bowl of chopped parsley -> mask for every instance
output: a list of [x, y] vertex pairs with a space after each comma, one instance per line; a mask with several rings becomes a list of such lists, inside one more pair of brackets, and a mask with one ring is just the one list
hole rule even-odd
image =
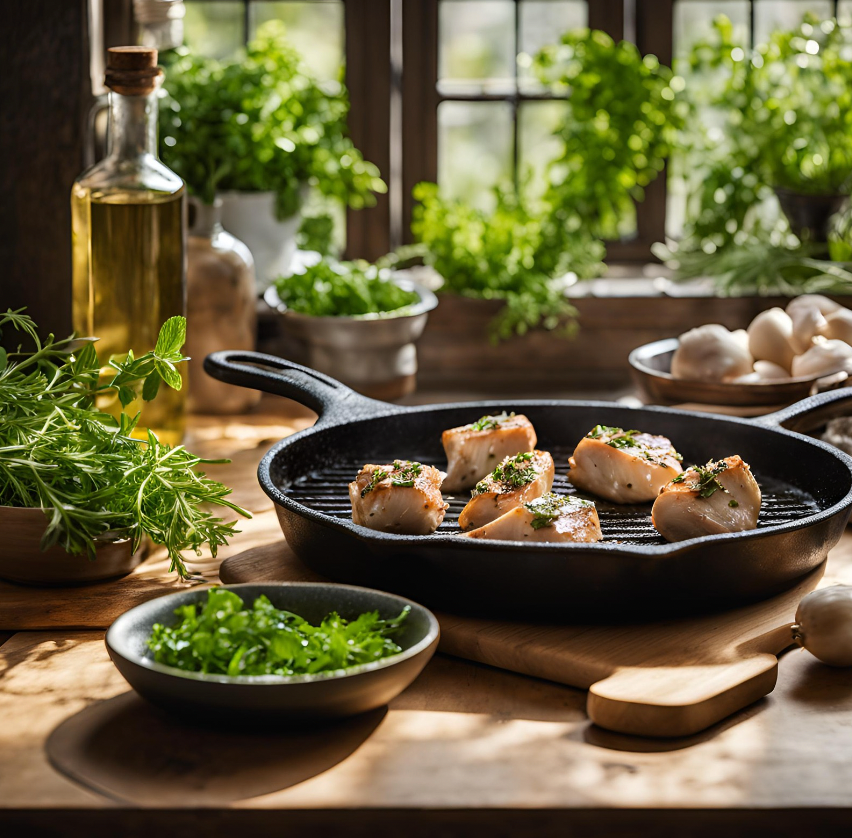
[[397, 272], [361, 261], [339, 262], [327, 257], [290, 275], [279, 277], [264, 293], [265, 302], [280, 315], [288, 352], [295, 360], [334, 377], [362, 393], [378, 398], [396, 398], [414, 390], [417, 366], [415, 343], [425, 328], [429, 312], [437, 306], [437, 298], [431, 291]]
[[358, 714], [386, 705], [418, 676], [438, 646], [439, 630], [436, 618], [427, 609], [402, 597], [365, 588], [329, 583], [271, 583], [234, 585], [184, 591], [143, 603], [120, 616], [107, 631], [106, 644], [111, 659], [129, 684], [144, 698], [183, 717], [241, 722], [335, 718]]

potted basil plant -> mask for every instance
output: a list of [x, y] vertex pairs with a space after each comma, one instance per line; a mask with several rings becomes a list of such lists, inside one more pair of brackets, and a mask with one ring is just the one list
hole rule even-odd
[[223, 227], [248, 245], [254, 259], [258, 284], [263, 291], [276, 276], [287, 271], [295, 251], [302, 201], [312, 187], [324, 196], [357, 209], [375, 204], [375, 193], [387, 191], [375, 165], [365, 161], [348, 136], [347, 119], [349, 104], [346, 89], [338, 82], [320, 83], [305, 66], [298, 52], [290, 45], [281, 21], [270, 21], [259, 28], [257, 39], [233, 59], [217, 61], [192, 55], [185, 48], [170, 68], [160, 105], [160, 157], [186, 181], [190, 193], [209, 205], [221, 196]]

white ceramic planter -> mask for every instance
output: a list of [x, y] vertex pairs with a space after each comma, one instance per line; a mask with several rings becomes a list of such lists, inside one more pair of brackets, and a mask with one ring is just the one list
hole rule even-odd
[[275, 215], [275, 192], [221, 192], [222, 210], [221, 219], [223, 228], [247, 245], [254, 259], [258, 289], [262, 293], [276, 277], [288, 271], [296, 250], [296, 237], [301, 221], [300, 212], [280, 222]]

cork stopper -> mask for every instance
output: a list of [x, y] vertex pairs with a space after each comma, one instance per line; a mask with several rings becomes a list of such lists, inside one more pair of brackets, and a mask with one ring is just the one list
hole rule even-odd
[[157, 66], [158, 51], [154, 48], [141, 46], [124, 46], [108, 48], [105, 85], [121, 95], [149, 95], [160, 83], [163, 76], [162, 69]]

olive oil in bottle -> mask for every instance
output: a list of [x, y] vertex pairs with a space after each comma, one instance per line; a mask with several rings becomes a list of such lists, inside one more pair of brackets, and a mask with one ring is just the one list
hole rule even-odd
[[[163, 74], [156, 65], [157, 50], [140, 47], [110, 49], [107, 70], [107, 86], [111, 88], [107, 157], [79, 177], [72, 188], [73, 288], [73, 317], [76, 334], [96, 336], [99, 356], [105, 364], [111, 355], [132, 351], [138, 356], [154, 348], [160, 327], [171, 316], [185, 315], [185, 188], [181, 179], [156, 158], [156, 91]], [[181, 370], [185, 385], [179, 392], [162, 385], [156, 400], [150, 403], [134, 402], [123, 409], [117, 397], [103, 397], [98, 408], [116, 415], [123, 410], [133, 416], [140, 411], [139, 436], [151, 428], [163, 442], [175, 445], [181, 441], [185, 426], [186, 370]], [[111, 375], [106, 366], [104, 376]]]

